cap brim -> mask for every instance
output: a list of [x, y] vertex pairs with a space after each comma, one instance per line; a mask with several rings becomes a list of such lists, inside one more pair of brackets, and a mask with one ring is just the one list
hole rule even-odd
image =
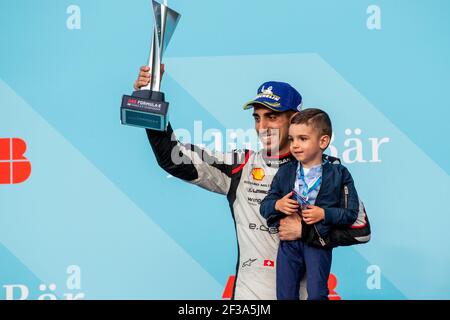
[[244, 111], [245, 110], [252, 108], [256, 105], [259, 105], [270, 109], [277, 112], [283, 112], [287, 110], [288, 109], [284, 109], [281, 105], [280, 108], [277, 108], [269, 104], [262, 101], [253, 100], [248, 102], [243, 106]]

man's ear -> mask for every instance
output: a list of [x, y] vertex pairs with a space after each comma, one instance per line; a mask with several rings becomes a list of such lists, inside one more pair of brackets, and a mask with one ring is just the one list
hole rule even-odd
[[322, 135], [324, 136], [321, 136], [319, 141], [320, 147], [323, 151], [324, 150], [329, 146], [330, 142], [330, 136], [326, 135]]

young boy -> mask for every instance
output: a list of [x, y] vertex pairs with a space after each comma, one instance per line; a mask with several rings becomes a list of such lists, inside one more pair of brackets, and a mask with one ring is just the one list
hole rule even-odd
[[[277, 258], [276, 268], [277, 284], [277, 299], [299, 299], [299, 283], [306, 271], [307, 281], [308, 300], [328, 300], [328, 290], [327, 283], [331, 267], [332, 255], [332, 249], [323, 247], [309, 245], [304, 237], [306, 229], [315, 232], [323, 244], [331, 228], [338, 225], [351, 225], [357, 218], [359, 206], [358, 197], [351, 174], [344, 166], [335, 163], [337, 159], [322, 154], [330, 142], [332, 134], [332, 125], [329, 117], [322, 109], [304, 109], [292, 117], [289, 130], [290, 151], [296, 160], [280, 168], [273, 180], [269, 193], [261, 203], [260, 210], [261, 215], [266, 218], [269, 226], [277, 226], [280, 219], [286, 215], [300, 214], [302, 218], [302, 239], [291, 241], [280, 241]], [[347, 198], [345, 209], [341, 202], [344, 185]]]

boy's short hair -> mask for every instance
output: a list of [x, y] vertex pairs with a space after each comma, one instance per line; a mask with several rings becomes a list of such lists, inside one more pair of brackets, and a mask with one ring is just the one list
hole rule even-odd
[[332, 126], [331, 121], [327, 113], [321, 109], [313, 108], [309, 108], [301, 111], [295, 114], [291, 119], [290, 124], [302, 124], [311, 125], [318, 131], [319, 136], [328, 135], [331, 139], [332, 133]]

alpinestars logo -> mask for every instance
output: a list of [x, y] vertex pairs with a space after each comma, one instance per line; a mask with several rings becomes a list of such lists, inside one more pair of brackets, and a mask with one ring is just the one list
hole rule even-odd
[[24, 155], [27, 148], [26, 142], [19, 138], [0, 138], [0, 184], [17, 184], [25, 182], [31, 176], [31, 163]]

